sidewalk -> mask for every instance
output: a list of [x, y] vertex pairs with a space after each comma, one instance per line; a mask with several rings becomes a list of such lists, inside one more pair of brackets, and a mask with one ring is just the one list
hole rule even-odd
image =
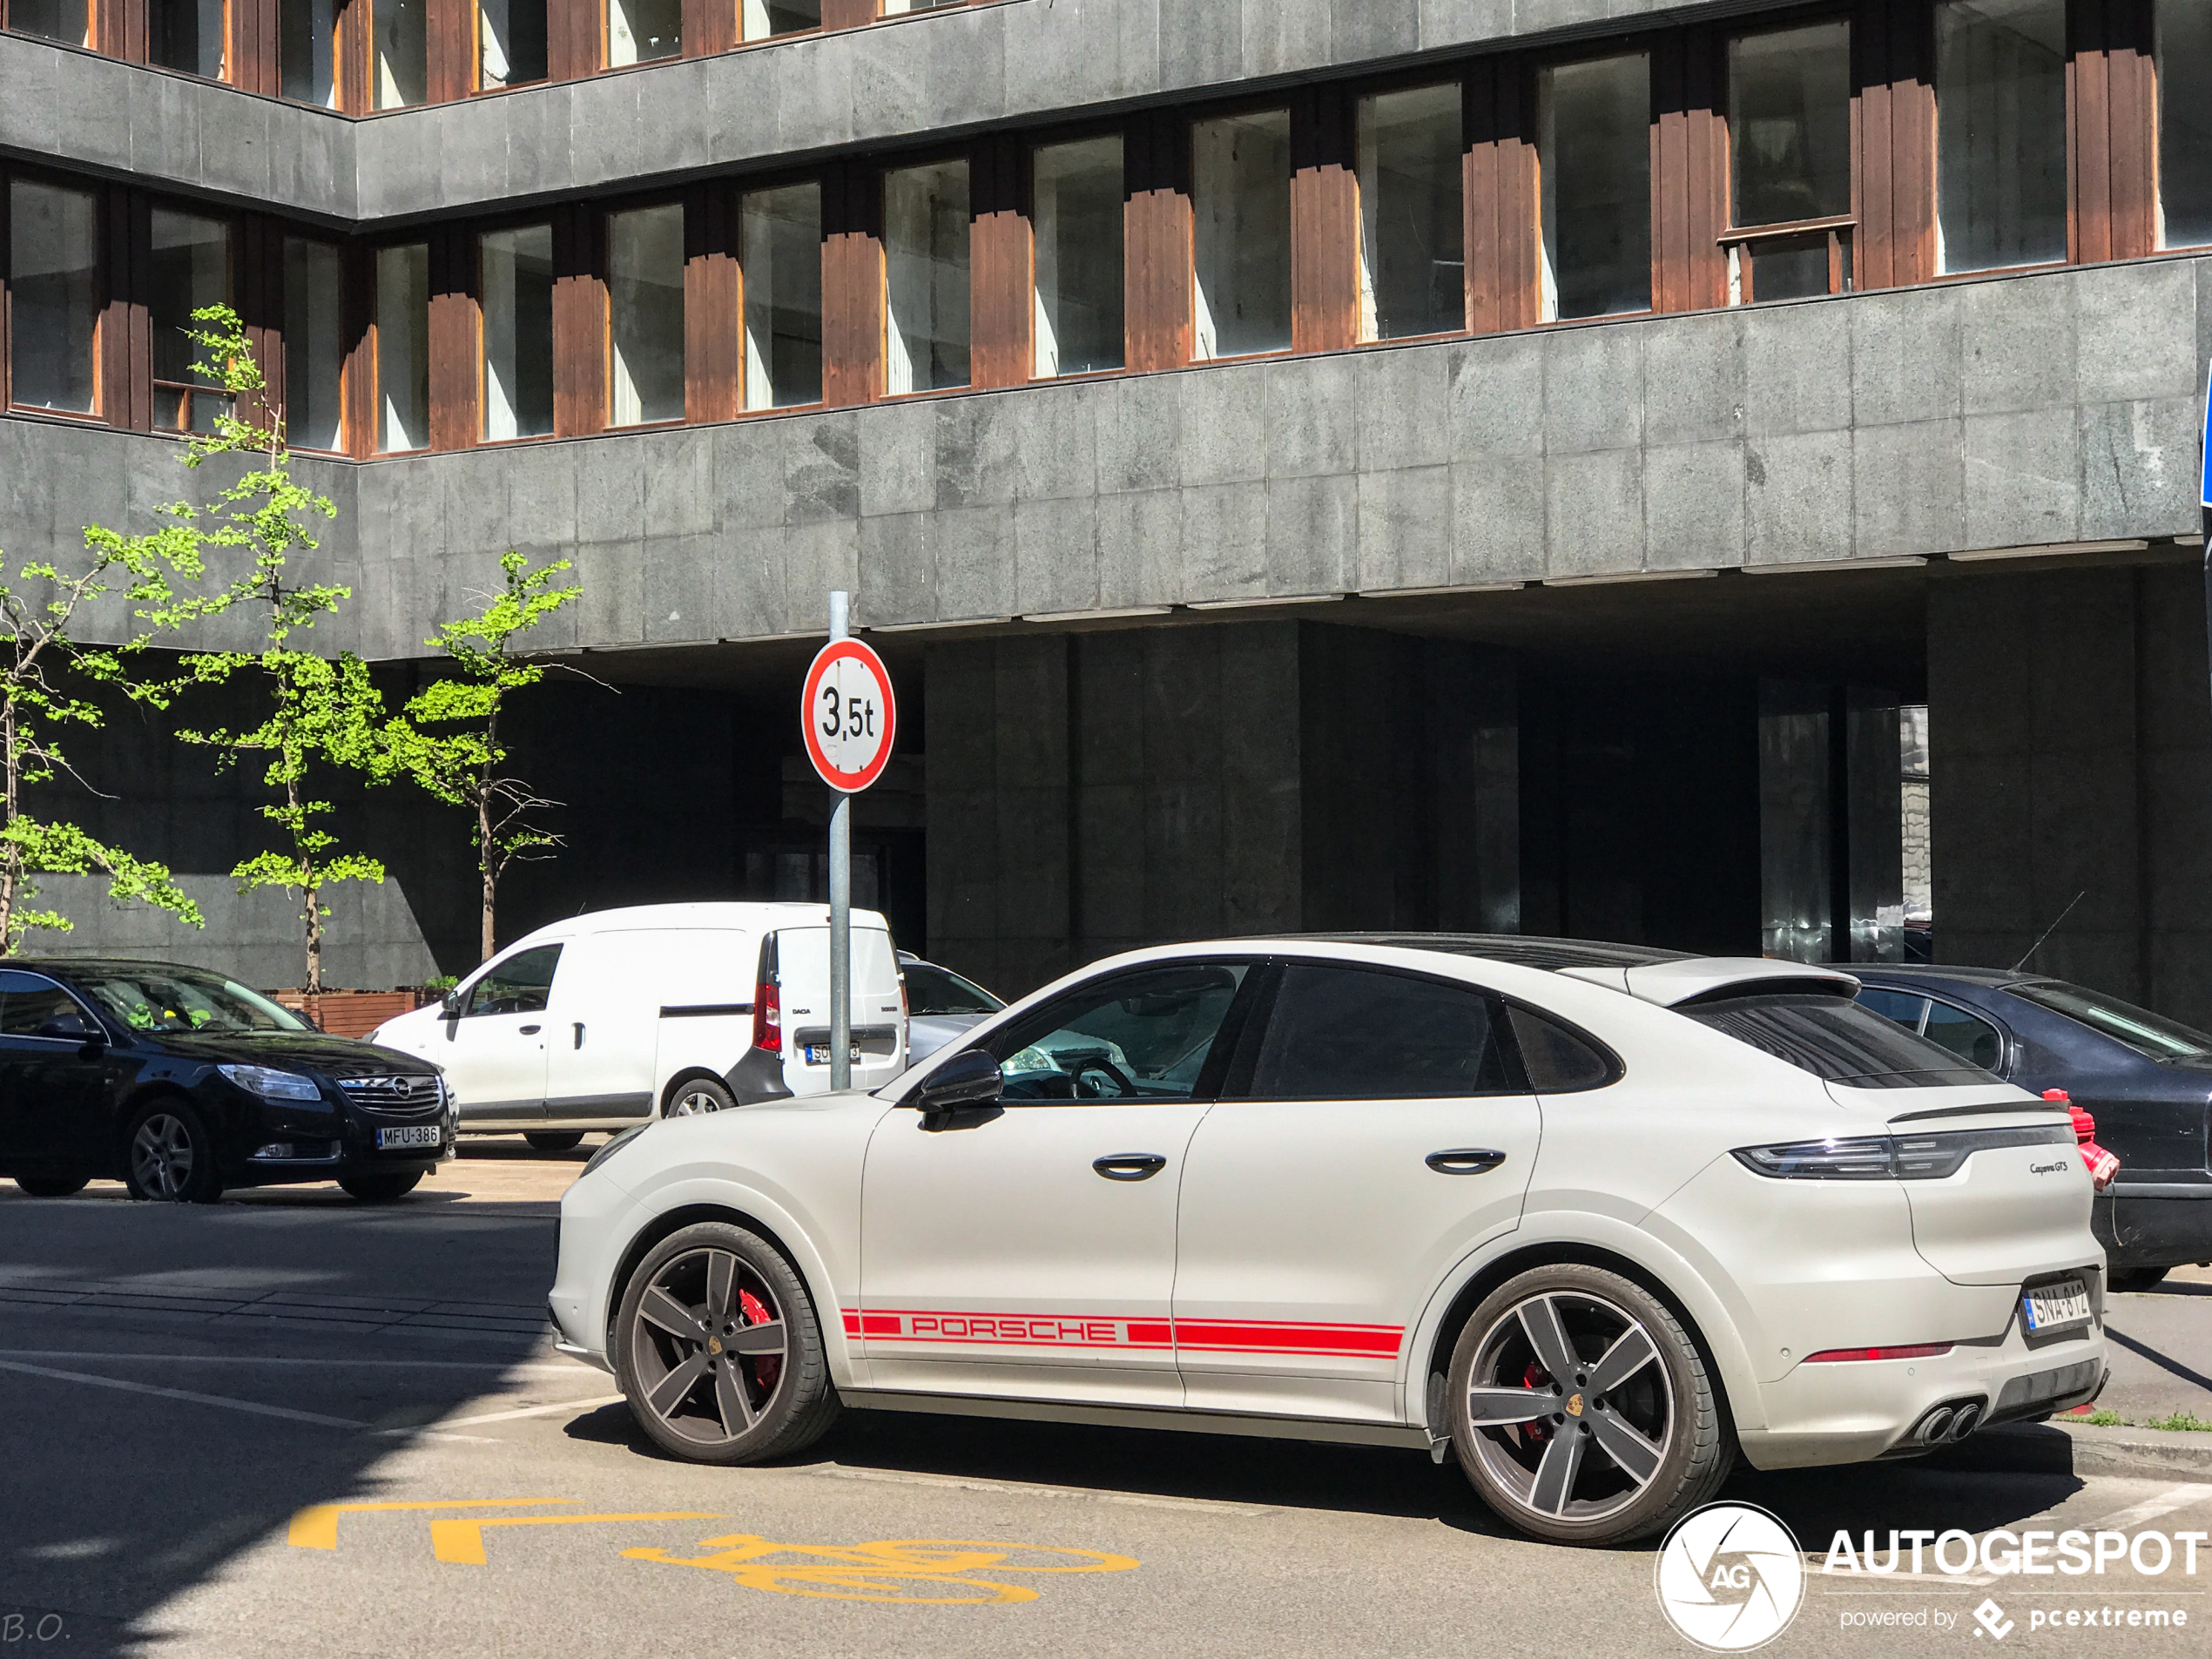
[[2128, 1425], [2146, 1425], [2188, 1413], [2201, 1422], [2212, 1423], [2212, 1270], [2188, 1266], [2174, 1271], [2153, 1291], [2114, 1295], [2107, 1298], [2106, 1315], [2112, 1351], [2112, 1375], [2098, 1405], [2100, 1411], [2117, 1413]]

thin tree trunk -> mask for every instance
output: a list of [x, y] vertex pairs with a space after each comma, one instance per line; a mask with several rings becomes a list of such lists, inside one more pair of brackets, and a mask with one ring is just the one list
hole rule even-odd
[[[4, 766], [4, 818], [6, 826], [12, 826], [17, 818], [20, 769], [16, 707], [12, 698], [8, 701], [0, 723], [0, 766]], [[6, 844], [4, 859], [0, 859], [0, 955], [12, 954], [12, 914], [22, 866], [21, 848], [12, 841]]]
[[[490, 797], [492, 762], [488, 759], [477, 780], [476, 799], [482, 890], [481, 961], [489, 961], [496, 951], [496, 893], [501, 863], [493, 842]], [[488, 754], [496, 754], [496, 729], [499, 709], [495, 700], [486, 724], [486, 747]]]

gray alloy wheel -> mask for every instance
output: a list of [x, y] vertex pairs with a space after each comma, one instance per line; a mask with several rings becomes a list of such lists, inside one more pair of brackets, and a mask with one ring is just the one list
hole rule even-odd
[[711, 1222], [684, 1229], [651, 1254], [631, 1281], [617, 1317], [614, 1345], [619, 1380], [639, 1426], [663, 1448], [691, 1460], [746, 1464], [796, 1449], [819, 1437], [837, 1413], [812, 1303], [787, 1261], [765, 1241], [736, 1226]]
[[213, 1202], [221, 1193], [212, 1141], [198, 1116], [181, 1103], [162, 1102], [149, 1108], [135, 1120], [126, 1140], [126, 1184], [133, 1198], [160, 1202]]
[[1732, 1461], [1732, 1446], [1698, 1351], [1672, 1312], [1638, 1285], [1598, 1268], [1566, 1264], [1526, 1273], [1500, 1288], [1477, 1310], [1457, 1344], [1447, 1386], [1448, 1427], [1463, 1469], [1486, 1501], [1514, 1526], [1559, 1542], [1612, 1543], [1656, 1531], [1716, 1489]]
[[675, 1092], [668, 1105], [664, 1116], [671, 1117], [691, 1116], [735, 1109], [737, 1103], [728, 1089], [711, 1079], [698, 1078], [685, 1081]]

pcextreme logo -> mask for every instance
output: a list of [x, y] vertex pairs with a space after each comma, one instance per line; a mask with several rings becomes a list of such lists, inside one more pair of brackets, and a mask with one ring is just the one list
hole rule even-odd
[[1716, 1653], [1744, 1653], [1764, 1646], [1787, 1629], [1801, 1608], [1804, 1595], [1804, 1570], [1797, 1541], [1786, 1525], [1768, 1511], [1750, 1506], [1723, 1503], [1707, 1506], [1684, 1517], [1668, 1533], [1655, 1563], [1655, 1587], [1661, 1608], [1678, 1633], [1700, 1648]]

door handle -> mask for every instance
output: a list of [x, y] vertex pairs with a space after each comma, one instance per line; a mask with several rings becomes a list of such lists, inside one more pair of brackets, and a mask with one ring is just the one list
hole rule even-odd
[[1432, 1170], [1450, 1175], [1466, 1175], [1487, 1173], [1501, 1165], [1507, 1160], [1507, 1154], [1500, 1151], [1480, 1149], [1459, 1149], [1435, 1152], [1427, 1156], [1424, 1162]]
[[518, 1028], [521, 1035], [529, 1035], [540, 1034], [543, 1027], [539, 1025], [535, 1024], [523, 1026]]
[[1106, 1179], [1123, 1182], [1135, 1182], [1149, 1179], [1164, 1168], [1167, 1161], [1163, 1156], [1150, 1154], [1131, 1154], [1104, 1157], [1094, 1161], [1093, 1168], [1096, 1173]]
[[573, 1047], [577, 1049], [580, 1049], [583, 1044], [585, 1026], [583, 1022], [572, 1022], [573, 1036]]

